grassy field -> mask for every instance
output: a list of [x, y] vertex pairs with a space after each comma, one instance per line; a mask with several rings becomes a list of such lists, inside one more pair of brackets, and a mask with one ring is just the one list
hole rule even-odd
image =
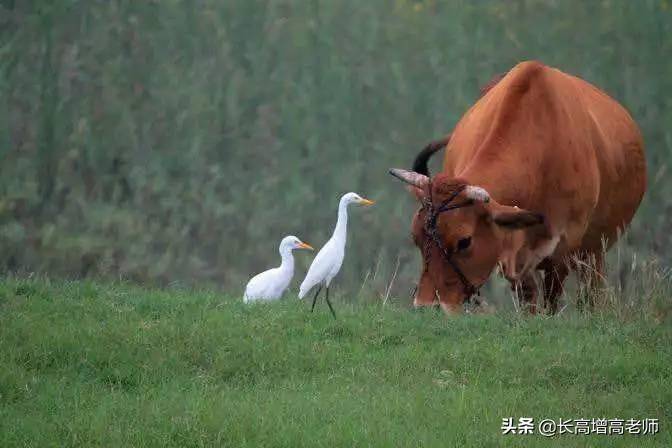
[[[403, 308], [335, 304], [340, 320], [334, 322], [323, 302], [311, 316], [308, 303], [299, 303], [293, 294], [281, 303], [245, 307], [238, 297], [223, 297], [211, 291], [145, 290], [122, 284], [11, 279], [0, 282], [0, 447], [15, 446], [174, 446], [297, 447], [301, 446], [460, 447], [505, 446], [672, 446], [672, 326], [643, 318], [624, 319], [569, 314], [554, 318], [529, 318], [513, 314], [475, 315], [450, 320], [434, 312], [410, 312]], [[661, 430], [655, 435], [594, 436], [565, 435], [551, 439], [536, 435], [501, 435], [503, 417], [566, 418], [659, 418]]]

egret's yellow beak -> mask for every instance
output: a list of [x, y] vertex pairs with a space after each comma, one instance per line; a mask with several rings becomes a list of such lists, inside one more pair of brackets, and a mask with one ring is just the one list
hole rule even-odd
[[308, 244], [304, 242], [301, 242], [298, 246], [298, 248], [312, 250], [314, 250], [314, 248]]
[[366, 206], [370, 206], [376, 203], [375, 202], [364, 198], [363, 198], [362, 199], [359, 203]]

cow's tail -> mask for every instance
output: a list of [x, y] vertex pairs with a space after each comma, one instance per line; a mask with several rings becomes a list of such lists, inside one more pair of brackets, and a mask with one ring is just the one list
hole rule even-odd
[[433, 141], [424, 147], [416, 157], [414, 161], [412, 166], [412, 170], [420, 174], [424, 175], [429, 176], [428, 163], [433, 154], [445, 147], [448, 143], [450, 139], [450, 133], [449, 135], [439, 140]]

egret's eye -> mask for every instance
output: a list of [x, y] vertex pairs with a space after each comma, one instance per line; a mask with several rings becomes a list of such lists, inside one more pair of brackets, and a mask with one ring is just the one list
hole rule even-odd
[[471, 237], [465, 237], [467, 238], [462, 238], [458, 241], [457, 246], [457, 250], [458, 252], [466, 250], [470, 245], [471, 243]]

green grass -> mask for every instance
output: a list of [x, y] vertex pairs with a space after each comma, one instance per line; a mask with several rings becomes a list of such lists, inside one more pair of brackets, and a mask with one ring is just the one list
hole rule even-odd
[[[311, 316], [308, 303], [298, 302], [293, 294], [281, 303], [245, 307], [237, 297], [224, 297], [212, 292], [176, 290], [145, 290], [126, 285], [8, 279], [0, 282], [0, 446], [142, 446], [323, 447], [346, 446], [414, 447], [551, 446], [672, 446], [672, 328], [649, 319], [619, 320], [607, 317], [563, 316], [551, 319], [507, 314], [446, 318], [435, 312], [410, 313], [407, 309], [335, 304], [340, 320], [334, 322], [323, 302]], [[660, 432], [653, 436], [565, 436], [548, 439], [538, 436], [501, 436], [502, 417], [547, 418], [660, 418]]]

